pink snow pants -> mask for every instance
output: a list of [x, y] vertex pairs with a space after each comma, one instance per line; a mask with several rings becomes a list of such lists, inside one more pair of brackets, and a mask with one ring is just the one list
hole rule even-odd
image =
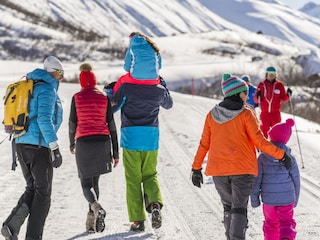
[[264, 240], [281, 240], [285, 238], [291, 240], [295, 240], [296, 232], [296, 223], [293, 217], [294, 213], [294, 203], [286, 206], [272, 206], [263, 204], [263, 212], [265, 219], [263, 226]]

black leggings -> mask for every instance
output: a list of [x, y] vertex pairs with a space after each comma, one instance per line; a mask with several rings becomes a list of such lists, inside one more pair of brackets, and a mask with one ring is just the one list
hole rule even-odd
[[84, 196], [89, 203], [89, 211], [91, 211], [90, 204], [99, 199], [99, 177], [101, 176], [94, 176], [94, 177], [82, 179], [80, 179], [83, 192]]

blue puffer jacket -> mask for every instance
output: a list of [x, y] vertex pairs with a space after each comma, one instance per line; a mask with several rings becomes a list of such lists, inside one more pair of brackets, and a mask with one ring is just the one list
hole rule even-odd
[[50, 75], [47, 71], [40, 69], [35, 69], [35, 70], [27, 74], [26, 78], [35, 81], [42, 81], [37, 83], [34, 87], [33, 96], [30, 102], [30, 106], [29, 117], [32, 119], [29, 125], [27, 133], [16, 139], [16, 143], [25, 144], [40, 145], [45, 147], [49, 147], [49, 143], [54, 142], [58, 140], [56, 133], [58, 130], [62, 122], [62, 106], [59, 98], [57, 93], [59, 82]]
[[144, 37], [138, 35], [134, 35], [130, 41], [130, 45], [126, 53], [124, 67], [125, 71], [130, 72], [131, 76], [137, 79], [146, 80], [157, 79], [159, 76], [159, 71], [161, 68], [161, 56], [157, 54], [151, 46]]
[[261, 195], [261, 201], [265, 204], [272, 206], [280, 206], [289, 205], [293, 203], [297, 206], [299, 198], [300, 190], [300, 177], [299, 170], [297, 165], [296, 160], [291, 154], [291, 149], [285, 145], [280, 143], [274, 143], [279, 147], [285, 150], [287, 154], [291, 157], [292, 161], [292, 167], [288, 170], [286, 169], [283, 163], [264, 153], [261, 153], [258, 159], [259, 171], [251, 196], [251, 203], [252, 207], [258, 207], [260, 204], [260, 193]]
[[249, 86], [248, 98], [246, 102], [252, 107], [254, 107], [255, 104], [254, 99], [254, 95], [256, 91], [256, 87], [251, 84]]
[[121, 109], [121, 138], [120, 143], [121, 147], [131, 150], [144, 151], [153, 151], [159, 149], [159, 123], [158, 118], [160, 106], [166, 109], [170, 109], [173, 105], [173, 101], [167, 89], [163, 86], [159, 84], [157, 85], [144, 85], [123, 83], [114, 96], [114, 108], [116, 109], [123, 104], [123, 99], [125, 99], [124, 105]]

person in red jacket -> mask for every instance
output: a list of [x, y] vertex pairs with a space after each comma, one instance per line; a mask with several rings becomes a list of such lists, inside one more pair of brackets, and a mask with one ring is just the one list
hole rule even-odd
[[292, 94], [292, 91], [289, 87], [286, 92], [284, 84], [277, 78], [277, 73], [276, 68], [271, 66], [266, 69], [265, 80], [258, 84], [257, 89], [255, 93], [254, 98], [255, 103], [259, 104], [261, 109], [260, 118], [261, 122], [260, 129], [263, 133], [266, 138], [268, 137], [268, 132], [272, 126], [277, 123], [281, 122], [281, 102], [287, 102]]
[[75, 155], [78, 172], [84, 196], [89, 204], [89, 212], [87, 213], [86, 228], [87, 232], [102, 232], [105, 227], [104, 219], [106, 212], [98, 202], [99, 198], [99, 179], [101, 175], [112, 171], [112, 162], [115, 168], [119, 160], [119, 147], [117, 133], [111, 104], [106, 94], [96, 86], [96, 77], [92, 70], [91, 64], [86, 63], [80, 64], [80, 80], [81, 90], [73, 95], [70, 112], [69, 121], [69, 133], [70, 149], [71, 153]]

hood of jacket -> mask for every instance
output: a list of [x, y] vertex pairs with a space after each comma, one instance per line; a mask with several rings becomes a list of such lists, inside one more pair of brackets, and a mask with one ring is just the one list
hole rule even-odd
[[231, 110], [226, 108], [219, 105], [217, 105], [212, 109], [211, 113], [214, 120], [220, 124], [226, 123], [227, 122], [233, 119], [239, 115], [245, 108], [243, 106], [241, 109], [237, 110]]
[[212, 114], [213, 119], [217, 122], [221, 124], [225, 123], [233, 119], [239, 115], [245, 108], [243, 102], [240, 97], [239, 94], [238, 95], [234, 95], [229, 97], [225, 97], [224, 100], [214, 107], [211, 112]]
[[134, 35], [130, 41], [130, 45], [133, 46], [137, 46], [141, 45], [148, 44], [147, 40], [143, 37], [136, 34], [137, 35]]
[[59, 81], [54, 78], [45, 70], [37, 68], [31, 72], [27, 73], [26, 77], [28, 78], [26, 79], [30, 79], [34, 81], [40, 81], [40, 80], [45, 82], [52, 86], [53, 88], [57, 90], [59, 85]]

